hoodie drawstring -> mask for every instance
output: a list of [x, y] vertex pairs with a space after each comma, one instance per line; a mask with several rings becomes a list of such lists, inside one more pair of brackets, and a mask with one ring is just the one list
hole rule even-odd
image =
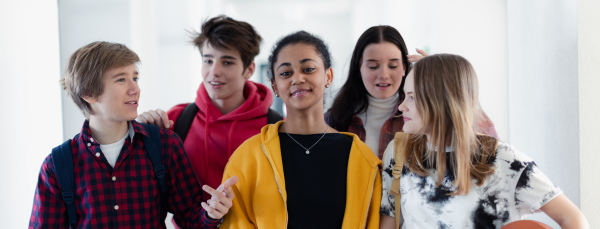
[[229, 134], [228, 137], [228, 144], [227, 150], [228, 154], [228, 158], [231, 157], [232, 154], [235, 149], [232, 149], [233, 143], [233, 134], [235, 129], [236, 123], [237, 125], [238, 120], [234, 120], [230, 128]]

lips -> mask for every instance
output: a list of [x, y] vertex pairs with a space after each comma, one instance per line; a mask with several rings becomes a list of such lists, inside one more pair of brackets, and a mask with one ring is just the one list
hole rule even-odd
[[126, 104], [137, 105], [138, 104], [137, 100], [135, 101], [130, 101], [124, 103]]
[[403, 116], [404, 123], [405, 122], [412, 120], [412, 119], [405, 116]]
[[304, 95], [312, 91], [313, 90], [305, 89], [299, 89], [294, 91], [289, 95], [295, 97], [299, 97]]
[[374, 84], [378, 87], [388, 87], [392, 85], [388, 83], [377, 83], [379, 84]]
[[226, 84], [221, 82], [215, 81], [210, 81], [207, 83], [211, 84], [209, 85], [218, 86]]

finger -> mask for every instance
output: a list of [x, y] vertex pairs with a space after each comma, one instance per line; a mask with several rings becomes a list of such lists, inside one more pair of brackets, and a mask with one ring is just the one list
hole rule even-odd
[[223, 203], [215, 200], [209, 199], [211, 200], [207, 200], [208, 205], [219, 212], [219, 213], [223, 214], [223, 215], [227, 213], [231, 206], [231, 202], [227, 202]]
[[172, 120], [169, 120], [168, 113], [160, 109], [157, 109], [156, 111], [160, 117], [163, 124], [164, 124], [164, 128], [171, 128], [171, 124]]
[[203, 185], [202, 189], [206, 192], [210, 194], [211, 195], [211, 199], [216, 198], [217, 200], [221, 200], [226, 199], [226, 196], [221, 193], [221, 191], [216, 190], [211, 187], [207, 185]]
[[147, 123], [147, 121], [143, 115], [142, 117], [141, 113], [135, 120], [139, 123]]
[[156, 125], [160, 128], [165, 128], [161, 117], [158, 113], [157, 111], [151, 110], [152, 111], [148, 111], [149, 115], [155, 120], [155, 125]]
[[143, 116], [146, 120], [147, 122], [145, 123], [150, 124], [155, 124], [155, 122], [151, 115], [147, 112], [142, 113], [140, 116]]
[[234, 186], [239, 180], [240, 179], [236, 176], [232, 176], [234, 177], [231, 177], [224, 182], [225, 183], [229, 184], [230, 186]]
[[173, 127], [174, 123], [174, 121], [173, 120], [169, 120], [169, 128], [168, 126], [169, 129]]
[[417, 50], [416, 48], [417, 52], [423, 56], [429, 56], [429, 54], [423, 50], [417, 48]]
[[224, 214], [222, 214], [215, 209], [211, 207], [207, 204], [204, 202], [201, 203], [202, 208], [206, 211], [209, 217], [213, 219], [220, 219], [222, 218]]

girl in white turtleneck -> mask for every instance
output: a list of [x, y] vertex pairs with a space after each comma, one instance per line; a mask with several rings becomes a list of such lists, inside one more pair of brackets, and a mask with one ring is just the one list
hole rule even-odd
[[[394, 134], [401, 131], [404, 123], [400, 112], [397, 108], [404, 98], [402, 87], [405, 78], [411, 70], [411, 62], [415, 62], [428, 54], [420, 50], [416, 50], [422, 55], [409, 55], [403, 38], [394, 27], [381, 25], [372, 27], [365, 31], [358, 40], [354, 49], [351, 60], [348, 77], [334, 101], [331, 107], [325, 116], [326, 122], [332, 127], [338, 130], [354, 133], [371, 148], [374, 153], [381, 159], [387, 145], [394, 138]], [[481, 109], [477, 128], [479, 132], [497, 137], [493, 124]]]

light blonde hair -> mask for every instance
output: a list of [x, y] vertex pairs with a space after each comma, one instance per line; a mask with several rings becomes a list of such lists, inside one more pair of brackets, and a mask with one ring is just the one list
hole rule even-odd
[[[474, 70], [469, 61], [459, 55], [445, 54], [439, 54], [426, 57], [418, 61], [413, 68], [414, 74], [414, 91], [417, 110], [421, 115], [425, 129], [428, 131], [430, 139], [426, 139], [425, 135], [412, 135], [412, 141], [407, 146], [407, 158], [408, 166], [411, 171], [424, 177], [429, 174], [426, 169], [435, 167], [437, 174], [437, 187], [441, 184], [447, 171], [455, 176], [453, 195], [469, 194], [471, 177], [475, 179], [480, 186], [493, 171], [491, 162], [495, 152], [496, 139], [488, 136], [476, 136], [477, 118], [479, 114], [478, 107], [478, 81]], [[448, 144], [455, 151], [447, 158], [445, 148]], [[447, 168], [447, 159], [453, 168]], [[428, 140], [432, 147], [426, 146]]]
[[72, 54], [69, 60], [68, 64], [61, 82], [63, 87], [68, 93], [87, 119], [94, 114], [89, 103], [84, 100], [82, 96], [97, 96], [102, 94], [104, 88], [103, 73], [110, 68], [122, 67], [139, 62], [140, 60], [137, 54], [122, 44], [98, 41], [89, 44], [79, 49]]

